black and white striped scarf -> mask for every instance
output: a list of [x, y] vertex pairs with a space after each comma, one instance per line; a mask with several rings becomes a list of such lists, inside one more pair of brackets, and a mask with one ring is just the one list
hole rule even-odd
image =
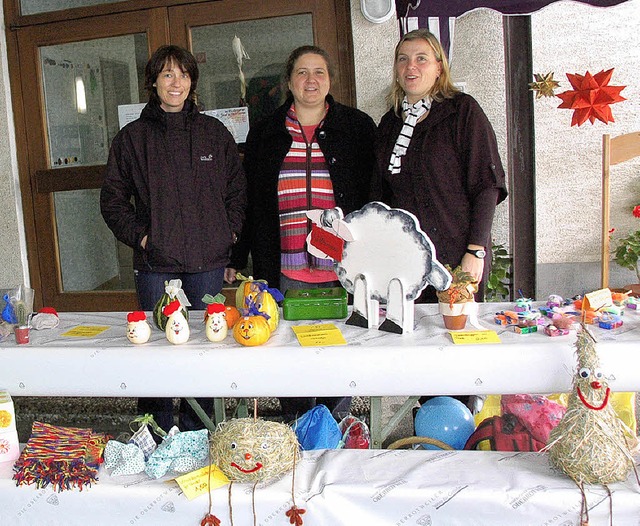
[[420, 100], [412, 105], [408, 102], [406, 97], [402, 100], [403, 113], [406, 115], [403, 126], [400, 132], [391, 155], [390, 162], [388, 169], [392, 175], [400, 173], [401, 167], [401, 158], [405, 155], [413, 134], [414, 128], [418, 120], [429, 111], [431, 104], [431, 98], [429, 97]]

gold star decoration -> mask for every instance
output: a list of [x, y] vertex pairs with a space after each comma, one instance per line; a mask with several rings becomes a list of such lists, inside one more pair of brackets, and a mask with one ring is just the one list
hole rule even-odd
[[551, 72], [546, 74], [534, 74], [535, 82], [529, 84], [530, 90], [535, 91], [536, 93], [536, 99], [543, 97], [554, 97], [554, 89], [559, 87], [560, 83], [553, 79], [554, 72]]

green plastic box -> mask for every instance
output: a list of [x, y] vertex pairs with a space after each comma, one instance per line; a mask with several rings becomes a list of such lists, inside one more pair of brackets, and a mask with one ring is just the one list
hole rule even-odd
[[345, 289], [341, 287], [333, 288], [303, 289], [286, 290], [285, 297], [283, 303], [283, 319], [288, 320], [342, 319], [348, 316], [347, 306], [347, 294]]

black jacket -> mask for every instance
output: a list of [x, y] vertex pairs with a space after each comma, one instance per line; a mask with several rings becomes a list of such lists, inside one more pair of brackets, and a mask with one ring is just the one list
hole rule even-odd
[[[252, 256], [254, 278], [267, 280], [270, 286], [279, 287], [281, 265], [280, 260], [280, 233], [277, 188], [281, 165], [291, 146], [292, 138], [285, 126], [286, 115], [293, 101], [291, 97], [269, 117], [254, 125], [248, 135], [245, 149], [244, 166], [248, 182], [248, 194], [247, 223], [239, 243], [234, 247], [230, 267], [238, 269], [246, 268], [249, 251]], [[335, 102], [331, 96], [327, 96], [329, 109], [321, 128], [316, 135], [329, 169], [336, 203], [343, 211], [345, 215], [360, 208], [368, 202], [369, 187], [374, 165], [374, 146], [376, 127], [372, 119], [362, 111]]]
[[[220, 121], [200, 113], [191, 101], [186, 101], [184, 110], [178, 114], [167, 114], [156, 104], [150, 103], [145, 106], [139, 119], [128, 124], [116, 135], [111, 146], [106, 173], [100, 196], [101, 212], [108, 226], [119, 240], [134, 249], [133, 265], [135, 269], [162, 272], [203, 272], [226, 266], [229, 260], [233, 234], [241, 232], [246, 208], [246, 182], [236, 144], [232, 136]], [[144, 251], [139, 244], [145, 235], [149, 237]]]

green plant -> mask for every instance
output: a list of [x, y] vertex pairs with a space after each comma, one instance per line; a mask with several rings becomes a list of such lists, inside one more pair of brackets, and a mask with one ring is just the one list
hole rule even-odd
[[[637, 267], [640, 259], [640, 229], [624, 237], [617, 240], [617, 244], [613, 252], [615, 262], [622, 267], [635, 271], [638, 280], [640, 283], [640, 268]], [[636, 205], [633, 210], [632, 213], [635, 217], [640, 218], [640, 205]]]
[[486, 301], [497, 302], [509, 299], [511, 294], [512, 278], [512, 258], [503, 244], [492, 243], [492, 261], [491, 270], [487, 279], [486, 292]]

